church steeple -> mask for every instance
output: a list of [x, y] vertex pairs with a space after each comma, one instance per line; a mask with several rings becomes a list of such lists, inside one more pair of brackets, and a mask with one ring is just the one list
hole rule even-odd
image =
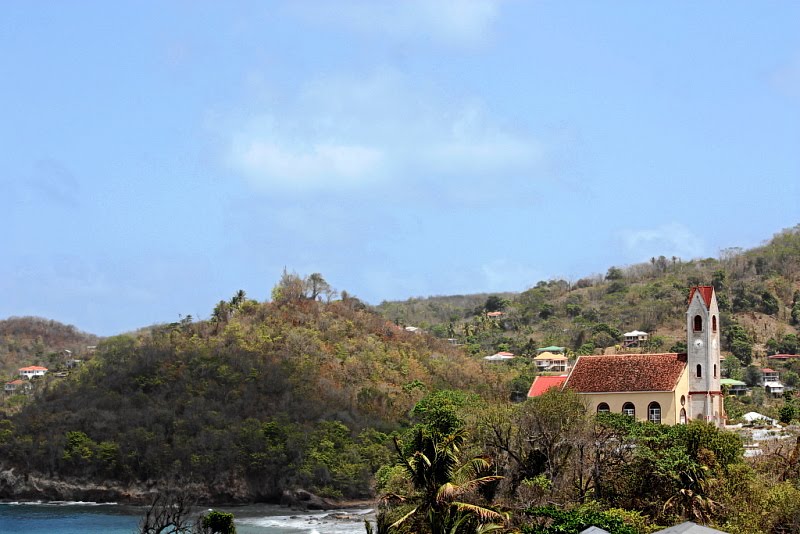
[[721, 425], [725, 419], [724, 415], [720, 382], [721, 367], [720, 362], [720, 336], [719, 311], [713, 286], [694, 286], [690, 291], [687, 315], [687, 360], [689, 380], [689, 417]]

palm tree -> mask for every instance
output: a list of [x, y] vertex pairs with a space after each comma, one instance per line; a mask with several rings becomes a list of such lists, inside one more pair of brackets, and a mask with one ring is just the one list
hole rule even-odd
[[464, 499], [483, 486], [501, 479], [500, 475], [485, 475], [491, 468], [491, 462], [485, 457], [476, 457], [462, 464], [458, 455], [465, 440], [465, 433], [462, 429], [440, 438], [418, 426], [414, 433], [410, 455], [406, 455], [396, 438], [395, 445], [401, 465], [405, 468], [415, 493], [410, 497], [388, 495], [384, 497], [384, 502], [411, 503], [413, 508], [385, 529], [379, 528], [379, 532], [399, 532], [405, 524], [414, 520], [426, 523], [431, 534], [468, 534], [489, 532], [502, 529], [502, 524], [507, 519], [507, 515], [485, 507], [468, 502]]

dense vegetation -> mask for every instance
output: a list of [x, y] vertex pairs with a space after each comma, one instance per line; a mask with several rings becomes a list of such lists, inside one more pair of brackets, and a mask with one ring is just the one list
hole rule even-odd
[[47, 377], [37, 382], [36, 402], [25, 405], [11, 421], [5, 421], [0, 438], [0, 455], [5, 461], [37, 472], [127, 482], [158, 480], [177, 473], [206, 484], [209, 495], [219, 499], [278, 499], [285, 488], [305, 487], [329, 496], [365, 497], [371, 494], [371, 475], [388, 458], [387, 434], [408, 418], [409, 411], [427, 392], [446, 387], [469, 389], [488, 396], [505, 395], [500, 376], [448, 344], [403, 331], [368, 310], [359, 300], [348, 297], [327, 303], [312, 298], [310, 293], [292, 291], [297, 278], [286, 274], [271, 303], [256, 303], [240, 293], [217, 306], [211, 322], [182, 322], [149, 329], [145, 334], [111, 337], [99, 343], [93, 359], [66, 378]]
[[672, 426], [641, 423], [621, 414], [589, 414], [574, 392], [550, 390], [543, 395], [515, 405], [485, 404], [476, 412], [474, 401], [465, 399], [454, 392], [441, 392], [424, 400], [419, 422], [398, 443], [395, 464], [378, 472], [379, 488], [384, 495], [375, 530], [379, 532], [478, 532], [498, 528], [509, 531], [543, 534], [580, 532], [593, 525], [617, 534], [642, 534], [687, 520], [713, 525], [729, 533], [796, 532], [800, 526], [800, 446], [793, 440], [778, 440], [758, 458], [746, 461], [740, 436], [698, 421]]
[[[746, 251], [736, 248], [723, 250], [718, 258], [687, 260], [654, 256], [649, 263], [620, 267], [610, 267], [605, 274], [572, 281], [562, 280], [541, 281], [519, 294], [477, 295], [483, 302], [465, 297], [444, 297], [416, 298], [403, 302], [383, 302], [377, 308], [387, 319], [420, 327], [439, 338], [455, 338], [471, 354], [484, 355], [507, 349], [518, 355], [533, 355], [536, 348], [551, 345], [564, 346], [577, 355], [597, 353], [621, 344], [623, 332], [637, 329], [651, 333], [649, 344], [643, 350], [682, 350], [684, 339], [685, 308], [688, 287], [714, 284], [722, 313], [722, 324], [726, 328], [723, 348], [737, 356], [743, 365], [748, 365], [754, 357], [780, 352], [793, 353], [798, 350], [797, 329], [800, 324], [800, 229], [800, 225], [775, 235], [765, 246]], [[500, 316], [487, 316], [492, 311], [502, 311]]]
[[[651, 332], [650, 343], [640, 350], [683, 350], [687, 287], [713, 283], [721, 306], [726, 375], [756, 385], [767, 354], [797, 354], [800, 316], [800, 226], [780, 233], [757, 250], [725, 250], [719, 259], [687, 260], [659, 257], [647, 264], [610, 268], [605, 275], [570, 282], [559, 280], [540, 282], [523, 293], [430, 298], [383, 304], [376, 311], [344, 292], [339, 296], [318, 273], [304, 278], [285, 272], [268, 303], [252, 301], [242, 291], [216, 305], [209, 321], [184, 320], [102, 340], [50, 321], [31, 319], [0, 321], [3, 354], [33, 355], [35, 361], [2, 360], [10, 365], [59, 363], [64, 348], [76, 351], [98, 345], [69, 376], [49, 375], [36, 381], [33, 396], [6, 396], [0, 404], [0, 466], [56, 478], [148, 486], [179, 476], [210, 500], [278, 500], [285, 489], [305, 488], [328, 497], [356, 498], [384, 494], [376, 532], [487, 532], [494, 528], [534, 532], [578, 532], [591, 524], [625, 534], [649, 532], [653, 527], [691, 518], [736, 533], [797, 531], [800, 523], [800, 451], [791, 440], [778, 441], [757, 460], [745, 460], [739, 437], [697, 422], [672, 428], [636, 423], [621, 416], [595, 417], [570, 392], [554, 392], [520, 403], [536, 370], [528, 357], [494, 365], [480, 357], [504, 349], [525, 357], [543, 345], [564, 345], [572, 355], [620, 350], [621, 333], [634, 328]], [[792, 395], [770, 401], [757, 388], [751, 397], [726, 398], [726, 410], [734, 419], [754, 407], [786, 423], [800, 420], [800, 403]], [[787, 386], [800, 386], [800, 362], [779, 364]], [[405, 325], [420, 326], [432, 335], [407, 332]]]
[[60, 323], [56, 321], [34, 317], [13, 317], [0, 321], [0, 376], [11, 377], [21, 366], [40, 365], [53, 368], [63, 364], [66, 358], [77, 357], [86, 353], [88, 346], [96, 345], [98, 337], [78, 330], [73, 326]]

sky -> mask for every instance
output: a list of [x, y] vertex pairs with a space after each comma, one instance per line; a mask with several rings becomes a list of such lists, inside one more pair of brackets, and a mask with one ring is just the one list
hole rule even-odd
[[752, 248], [800, 221], [800, 3], [736, 1], [654, 2], [480, 0], [90, 1], [60, 2], [5, 0], [0, 17], [0, 318], [31, 315], [57, 320], [103, 337], [185, 317], [208, 318], [216, 303], [242, 289], [252, 298], [266, 301], [284, 269], [303, 275], [320, 272], [331, 285], [373, 304], [419, 296], [526, 290], [542, 279], [577, 279], [661, 255], [684, 258], [717, 257], [728, 247]]

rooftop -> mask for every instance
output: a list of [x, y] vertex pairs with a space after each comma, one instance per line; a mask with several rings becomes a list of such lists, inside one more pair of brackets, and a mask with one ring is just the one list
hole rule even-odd
[[527, 397], [535, 397], [554, 387], [560, 388], [568, 378], [568, 375], [563, 375], [559, 376], [536, 376], [530, 388]]
[[634, 354], [591, 356], [580, 356], [565, 386], [577, 392], [587, 393], [653, 391], [672, 391], [686, 367], [686, 354], [661, 353], [659, 354]]

